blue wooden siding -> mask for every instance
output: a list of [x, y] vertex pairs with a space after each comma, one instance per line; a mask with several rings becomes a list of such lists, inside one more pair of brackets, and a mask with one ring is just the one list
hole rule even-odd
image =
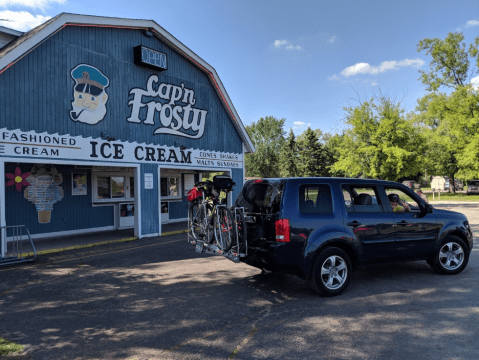
[[[140, 179], [138, 179], [141, 189], [141, 235], [154, 234], [159, 233], [159, 220], [158, 191], [158, 166], [154, 164], [147, 164], [142, 166], [141, 164]], [[153, 174], [153, 189], [145, 189], [145, 173]]]
[[188, 217], [187, 210], [188, 206], [188, 202], [186, 197], [183, 197], [181, 201], [179, 201], [169, 202], [169, 219], [171, 220], [180, 219], [184, 219]]
[[[17, 191], [15, 185], [11, 186], [6, 186], [5, 192], [6, 214], [6, 223], [8, 226], [13, 225], [26, 225], [31, 234], [37, 234], [106, 227], [114, 225], [114, 211], [113, 206], [92, 207], [92, 190], [91, 171], [88, 169], [76, 169], [72, 166], [55, 165], [55, 167], [63, 177], [63, 182], [59, 185], [63, 190], [64, 195], [62, 199], [54, 204], [50, 223], [41, 224], [38, 220], [38, 214], [35, 205], [24, 197], [25, 186], [23, 186], [21, 191]], [[71, 176], [72, 172], [79, 173], [86, 173], [88, 185], [87, 190], [87, 195], [72, 195], [72, 183]], [[14, 174], [18, 166], [23, 173], [30, 172], [35, 164], [27, 164], [5, 163], [5, 173], [9, 173]]]
[[[142, 30], [67, 26], [40, 45], [0, 75], [0, 103], [9, 105], [0, 107], [0, 127], [30, 131], [54, 133], [97, 138], [104, 132], [118, 140], [171, 146], [176, 142], [189, 148], [238, 153], [242, 152], [241, 140], [214, 88], [208, 77], [187, 59], [157, 39], [145, 36]], [[167, 83], [179, 86], [183, 82], [185, 87], [195, 91], [196, 103], [194, 107], [208, 111], [204, 136], [199, 139], [190, 139], [174, 135], [153, 135], [154, 130], [161, 126], [158, 112], [154, 116], [155, 126], [127, 122], [131, 109], [127, 102], [134, 97], [128, 94], [132, 88], [146, 89], [147, 80], [152, 73], [158, 75], [160, 83]], [[109, 97], [107, 104], [107, 113], [104, 119], [94, 126], [72, 121], [69, 115], [75, 82], [70, 75], [71, 70], [81, 63], [92, 65], [108, 77], [110, 82], [106, 90]], [[160, 72], [134, 64], [133, 48], [139, 44], [167, 54], [168, 70]]]

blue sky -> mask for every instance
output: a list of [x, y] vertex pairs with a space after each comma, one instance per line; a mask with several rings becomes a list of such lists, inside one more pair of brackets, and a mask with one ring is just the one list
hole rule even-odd
[[[25, 31], [63, 12], [103, 16], [153, 20], [215, 68], [244, 124], [248, 125], [262, 117], [269, 116], [286, 119], [285, 129], [293, 128], [298, 135], [308, 127], [334, 133], [344, 128], [344, 108], [381, 93], [402, 102], [403, 107], [408, 111], [414, 110], [418, 98], [425, 94], [424, 87], [418, 79], [420, 69], [427, 70], [430, 58], [415, 49], [420, 39], [428, 38], [445, 38], [449, 32], [462, 31], [468, 44], [479, 34], [479, 0], [387, 1], [237, 0], [128, 1], [68, 0], [0, 0], [0, 19], [9, 19], [14, 21], [0, 21], [0, 25]], [[473, 73], [470, 77], [479, 83], [478, 73]]]

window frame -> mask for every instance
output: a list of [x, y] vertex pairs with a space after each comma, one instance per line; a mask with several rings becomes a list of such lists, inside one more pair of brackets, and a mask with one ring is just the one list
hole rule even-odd
[[[160, 192], [161, 200], [162, 202], [166, 200], [181, 200], [183, 196], [182, 189], [182, 174], [178, 174], [176, 175], [160, 176]], [[162, 179], [163, 179], [166, 178], [167, 180], [167, 191], [169, 191], [168, 188], [169, 188], [168, 184], [170, 183], [170, 179], [176, 179], [177, 181], [177, 195], [165, 195], [167, 196], [162, 195]]]
[[[377, 184], [373, 184], [367, 183], [363, 184], [359, 183], [340, 183], [341, 194], [343, 197], [343, 202], [344, 210], [348, 213], [352, 213], [365, 214], [369, 213], [374, 214], [378, 214], [385, 213], [389, 212], [390, 204], [389, 205], [389, 209], [384, 203], [384, 199], [383, 194], [385, 192], [382, 186]], [[355, 188], [370, 188], [374, 191], [374, 195], [376, 198], [377, 204], [367, 205], [355, 205], [354, 203], [355, 197], [351, 195], [358, 194]], [[351, 200], [351, 206], [349, 207], [346, 206], [346, 200], [344, 197], [344, 191], [346, 191], [350, 194]], [[359, 206], [364, 207], [368, 206], [372, 206], [371, 210], [375, 208], [375, 209], [379, 210], [379, 206], [381, 209], [381, 211], [366, 211], [366, 208], [359, 208]]]
[[[331, 184], [325, 183], [303, 183], [298, 185], [298, 208], [299, 212], [303, 215], [330, 215], [334, 214], [334, 209], [333, 190]], [[329, 212], [303, 212], [301, 208], [301, 191], [303, 188], [306, 193], [306, 189], [311, 187], [312, 188], [316, 187], [318, 188], [321, 186], [327, 186], [329, 190], [330, 195], [331, 207], [331, 211]], [[317, 201], [319, 193], [319, 191], [316, 198], [316, 201], [315, 208], [317, 208]]]
[[[130, 178], [134, 178], [134, 174], [130, 173], [118, 172], [91, 172], [92, 184], [92, 202], [96, 204], [107, 203], [112, 203], [127, 202], [134, 201], [136, 197], [131, 197]], [[109, 178], [110, 184], [110, 198], [104, 199], [98, 198], [98, 178], [106, 177]], [[111, 177], [121, 177], [124, 179], [123, 184], [123, 192], [124, 196], [120, 198], [112, 198], [112, 182]]]
[[406, 214], [413, 214], [424, 213], [426, 212], [425, 208], [425, 203], [423, 199], [417, 194], [412, 190], [405, 186], [387, 185], [383, 185], [382, 188], [384, 195], [387, 200], [387, 204], [386, 206], [388, 210], [388, 212], [396, 214], [405, 214], [403, 213], [393, 212], [391, 205], [388, 198], [387, 189], [392, 189], [403, 192], [411, 198], [416, 201], [416, 202], [419, 206], [419, 210], [415, 210], [410, 212], [406, 212]]

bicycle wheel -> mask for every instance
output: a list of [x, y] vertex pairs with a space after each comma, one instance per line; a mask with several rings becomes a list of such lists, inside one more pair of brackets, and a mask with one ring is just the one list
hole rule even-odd
[[[243, 213], [241, 210], [235, 212], [235, 225], [236, 229], [233, 230], [237, 231], [237, 233], [238, 239], [237, 237], [237, 242], [239, 249], [238, 248], [238, 253], [242, 253], [244, 252], [246, 248], [247, 234], [247, 230], [245, 221]], [[236, 243], [233, 245], [236, 246]]]
[[229, 251], [233, 245], [235, 241], [235, 237], [234, 222], [233, 216], [231, 212], [228, 208], [221, 206], [223, 207], [217, 207], [217, 212], [215, 216], [214, 223], [215, 237], [217, 246], [224, 252]]
[[206, 233], [206, 229], [205, 227], [206, 221], [205, 206], [201, 203], [197, 203], [190, 207], [189, 212], [190, 210], [189, 219], [189, 228], [194, 239], [198, 240], [205, 237]]
[[191, 233], [191, 234], [196, 241], [199, 237], [199, 229], [197, 221], [199, 209], [199, 204], [197, 203], [190, 203], [188, 209], [188, 228]]

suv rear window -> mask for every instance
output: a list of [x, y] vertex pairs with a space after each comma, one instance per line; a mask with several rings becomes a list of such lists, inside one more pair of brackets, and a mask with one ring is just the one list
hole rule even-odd
[[280, 211], [282, 194], [283, 194], [284, 181], [280, 180], [250, 180], [245, 183], [242, 190], [235, 201], [235, 206], [240, 207], [244, 207], [246, 212], [259, 212], [276, 213]]
[[330, 186], [326, 184], [316, 184], [312, 185], [301, 185], [299, 188], [299, 209], [301, 213], [308, 214], [325, 214], [333, 212], [332, 202], [332, 198]]

